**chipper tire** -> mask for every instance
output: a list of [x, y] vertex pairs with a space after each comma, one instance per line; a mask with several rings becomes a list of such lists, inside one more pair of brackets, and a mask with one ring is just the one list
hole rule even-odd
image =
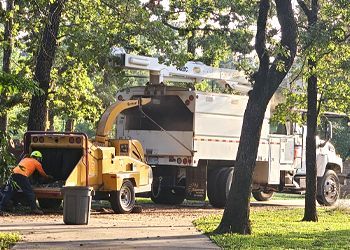
[[120, 214], [130, 213], [133, 211], [135, 204], [135, 194], [134, 187], [131, 181], [129, 180], [124, 180], [124, 181], [119, 191], [117, 191], [111, 192], [110, 199], [111, 206], [114, 212]]

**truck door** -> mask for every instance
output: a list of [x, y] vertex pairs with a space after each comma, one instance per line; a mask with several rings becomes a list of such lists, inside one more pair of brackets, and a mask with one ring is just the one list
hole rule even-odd
[[289, 171], [293, 170], [294, 156], [294, 140], [293, 136], [285, 135], [278, 135], [272, 134], [274, 135], [270, 135], [269, 142], [269, 167], [268, 180], [268, 184], [280, 184], [280, 171]]

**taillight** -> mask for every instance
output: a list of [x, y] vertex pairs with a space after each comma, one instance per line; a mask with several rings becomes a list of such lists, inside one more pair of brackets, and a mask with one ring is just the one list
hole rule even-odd
[[298, 158], [302, 158], [302, 146], [300, 145], [295, 145], [294, 150], [294, 159]]
[[69, 137], [69, 143], [74, 143], [74, 137]]
[[80, 139], [82, 138], [78, 137], [76, 139], [76, 143], [79, 144], [80, 144], [82, 140]]
[[183, 164], [187, 164], [188, 160], [187, 162], [187, 158], [184, 158], [183, 160]]
[[44, 142], [44, 137], [39, 137], [39, 142], [42, 143]]
[[185, 103], [187, 106], [190, 104], [190, 100], [186, 100]]
[[190, 95], [189, 98], [190, 101], [193, 101], [194, 100], [194, 96], [192, 95]]
[[117, 99], [120, 101], [124, 100], [123, 99], [122, 95], [119, 95]]
[[177, 163], [180, 164], [182, 163], [182, 159], [181, 158], [177, 158]]
[[39, 142], [38, 141], [38, 136], [37, 138], [36, 136], [32, 138], [32, 141], [35, 143]]

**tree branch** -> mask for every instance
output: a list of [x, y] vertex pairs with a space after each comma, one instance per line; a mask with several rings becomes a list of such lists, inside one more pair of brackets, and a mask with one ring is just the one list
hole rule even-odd
[[303, 0], [297, 0], [297, 1], [299, 5], [303, 11], [304, 13], [307, 17], [308, 19], [311, 15], [311, 11]]
[[[291, 1], [281, 0], [275, 0], [276, 5], [277, 15], [281, 28], [281, 34], [282, 34], [280, 43], [282, 48], [286, 50], [285, 52], [280, 52], [276, 57], [271, 66], [269, 70], [268, 77], [270, 83], [269, 88], [269, 93], [271, 97], [280, 84], [293, 64], [297, 49], [297, 26], [292, 6]], [[284, 70], [278, 69], [278, 65], [283, 61]]]
[[267, 56], [266, 43], [266, 29], [268, 13], [270, 6], [269, 0], [262, 0], [260, 1], [259, 12], [257, 22], [257, 31], [255, 39], [255, 49], [258, 55], [260, 62]]

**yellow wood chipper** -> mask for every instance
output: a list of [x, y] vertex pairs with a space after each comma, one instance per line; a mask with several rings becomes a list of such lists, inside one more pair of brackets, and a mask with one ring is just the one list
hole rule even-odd
[[139, 141], [131, 139], [110, 139], [108, 136], [118, 115], [124, 110], [141, 105], [147, 105], [151, 100], [143, 98], [138, 100], [119, 101], [107, 108], [99, 122], [95, 139], [90, 141], [85, 133], [56, 132], [46, 132], [30, 131], [25, 134], [25, 148], [24, 152], [28, 154], [36, 149], [41, 152], [43, 156], [42, 164], [46, 173], [54, 177], [54, 182], [48, 183], [43, 182], [39, 176], [34, 175], [32, 180], [34, 191], [42, 208], [55, 208], [60, 206], [62, 199], [62, 186], [88, 186], [92, 188], [93, 192], [93, 199], [102, 200], [109, 200], [112, 208], [115, 213], [126, 213], [131, 212], [135, 204], [135, 193], [149, 192], [151, 190], [152, 176], [152, 171], [150, 166], [146, 162], [142, 146]]

